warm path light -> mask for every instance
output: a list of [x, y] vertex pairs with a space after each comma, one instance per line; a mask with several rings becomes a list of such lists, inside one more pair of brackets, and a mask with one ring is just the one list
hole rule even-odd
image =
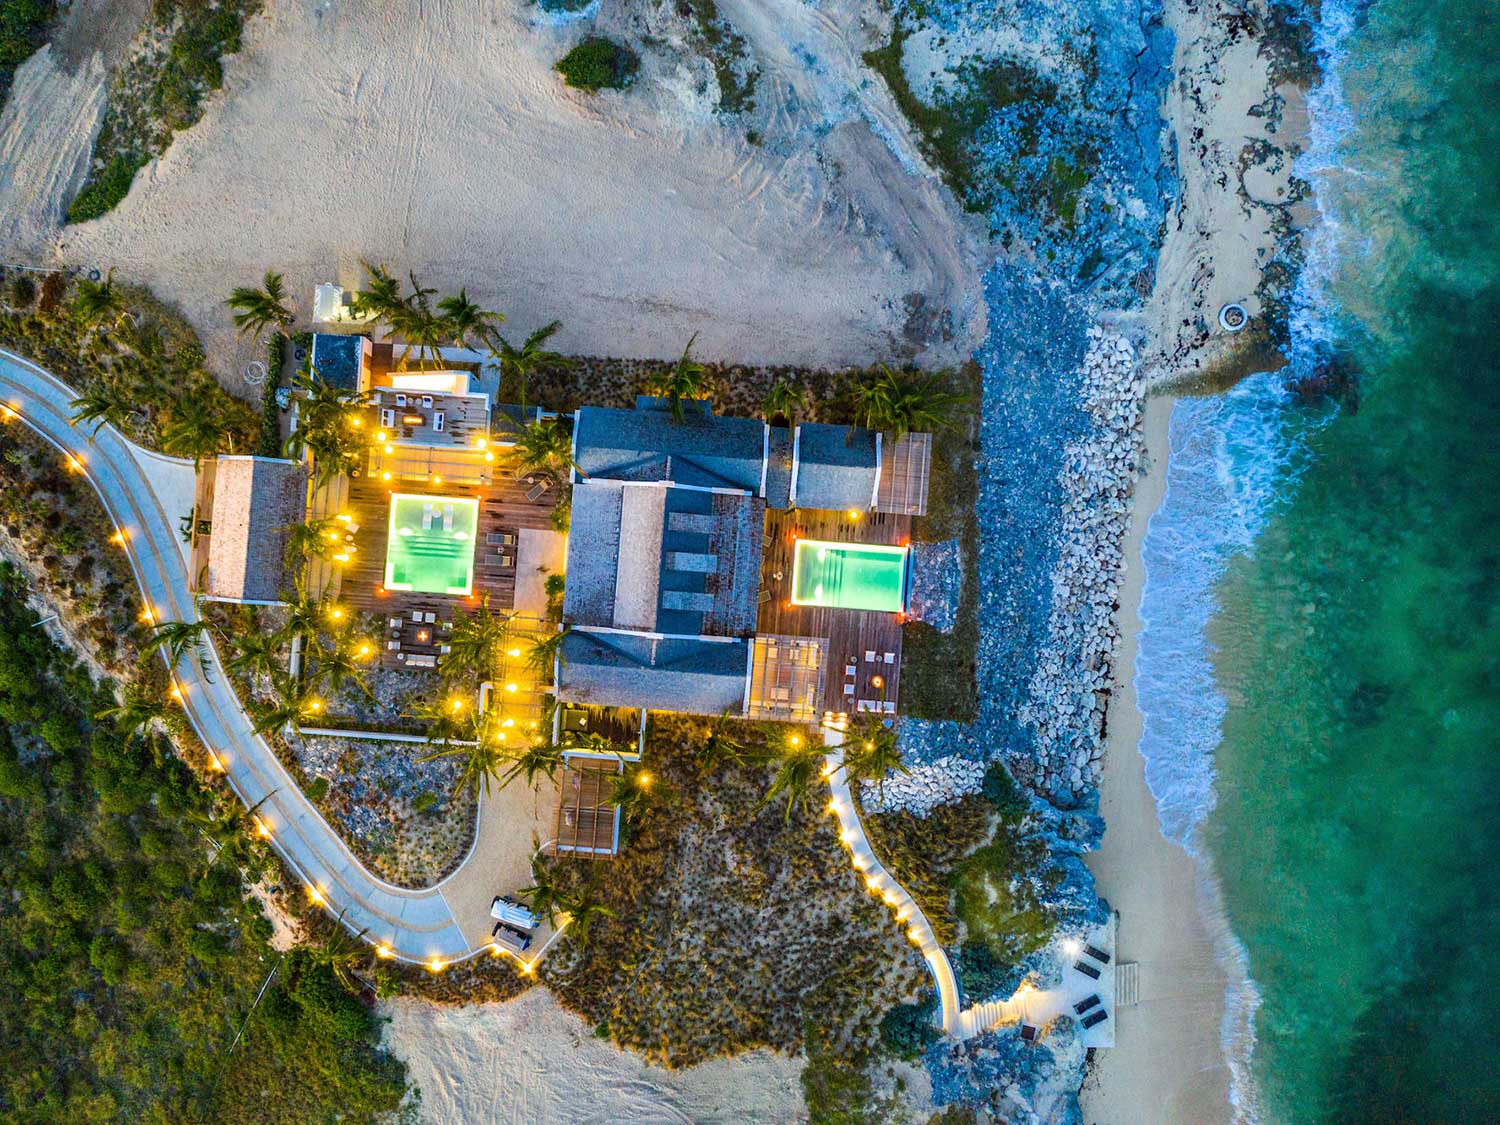
[[376, 946], [376, 955], [382, 959], [388, 959], [393, 958], [394, 954], [390, 946], [385, 943], [381, 943]]
[[434, 957], [427, 962], [427, 967], [430, 971], [435, 973], [440, 972], [446, 967], [446, 962], [439, 958]]
[[257, 834], [264, 839], [269, 839], [272, 834], [272, 830], [267, 821], [258, 814], [254, 814], [253, 819], [256, 829]]
[[309, 885], [308, 890], [308, 895], [311, 902], [316, 905], [323, 905], [325, 901], [324, 895], [316, 885]]
[[68, 455], [65, 459], [65, 464], [69, 472], [76, 473], [81, 473], [83, 470], [83, 463], [81, 459], [74, 455]]

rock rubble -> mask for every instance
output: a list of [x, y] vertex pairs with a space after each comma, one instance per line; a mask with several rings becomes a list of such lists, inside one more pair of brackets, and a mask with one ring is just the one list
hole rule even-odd
[[878, 783], [865, 780], [861, 793], [862, 806], [869, 812], [905, 811], [924, 817], [938, 806], [956, 801], [981, 789], [987, 767], [984, 762], [955, 756], [949, 756], [912, 768], [908, 773], [891, 775], [885, 782], [883, 800]]
[[1059, 557], [1053, 575], [1048, 637], [1017, 718], [1035, 734], [1034, 753], [1011, 763], [1018, 779], [1067, 808], [1082, 803], [1098, 783], [1114, 651], [1120, 635], [1116, 621], [1124, 539], [1129, 525], [1135, 481], [1143, 456], [1142, 415], [1143, 384], [1132, 345], [1124, 338], [1097, 326], [1089, 329], [1089, 344], [1083, 367], [1081, 393], [1084, 408], [1092, 424], [1084, 435], [1067, 446], [1059, 480], [1064, 498], [1058, 535]]

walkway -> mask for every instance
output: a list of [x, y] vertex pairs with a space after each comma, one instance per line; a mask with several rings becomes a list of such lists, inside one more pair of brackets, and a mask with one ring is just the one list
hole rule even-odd
[[[308, 800], [263, 738], [256, 734], [211, 644], [207, 674], [189, 658], [177, 670], [182, 703], [195, 730], [213, 755], [210, 767], [222, 769], [241, 800], [255, 811], [263, 834], [307, 887], [309, 896], [389, 955], [436, 969], [494, 948], [466, 937], [456, 909], [443, 892], [464, 867], [433, 887], [419, 890], [399, 888], [369, 873]], [[111, 427], [102, 427], [90, 443], [85, 432], [72, 426], [69, 404], [76, 394], [62, 382], [22, 358], [0, 350], [0, 399], [28, 426], [65, 455], [87, 476], [122, 535], [147, 608], [156, 621], [198, 619], [177, 529], [180, 512], [165, 512], [142, 466], [161, 457], [141, 452]], [[546, 947], [533, 953], [531, 965]], [[465, 867], [476, 859], [472, 850]]]
[[[1051, 990], [1038, 990], [1025, 983], [1007, 1000], [989, 1000], [961, 1010], [958, 982], [951, 964], [930, 923], [915, 900], [881, 863], [872, 849], [852, 798], [843, 764], [843, 748], [847, 718], [825, 715], [823, 726], [826, 754], [823, 774], [831, 789], [829, 809], [839, 820], [840, 838], [870, 892], [884, 901], [926, 960], [938, 991], [942, 1030], [949, 1036], [965, 1040], [997, 1026], [1025, 1023], [1040, 1027], [1059, 1014], [1072, 1014], [1071, 1004], [1096, 992], [1112, 1018], [1115, 1007], [1113, 962], [1104, 969], [1097, 983], [1070, 968], [1064, 970], [1062, 984]], [[1112, 1046], [1114, 1041], [1114, 1018], [1083, 1032], [1085, 1046]], [[1089, 942], [1112, 953], [1114, 949], [1114, 921], [1089, 936]]]

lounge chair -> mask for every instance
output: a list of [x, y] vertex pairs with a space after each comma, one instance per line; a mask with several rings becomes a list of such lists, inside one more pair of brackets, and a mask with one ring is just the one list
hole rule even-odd
[[1081, 960], [1076, 962], [1073, 967], [1078, 971], [1095, 980], [1100, 979], [1101, 975], [1100, 971], [1093, 966]]
[[1092, 945], [1086, 944], [1082, 950], [1086, 955], [1103, 964], [1108, 964], [1111, 959], [1110, 955], [1106, 952], [1100, 950]]
[[1032, 1025], [1022, 1024], [1020, 1027], [1020, 1036], [1023, 1041], [1029, 1043], [1036, 1043], [1038, 1035], [1038, 1028]]
[[1095, 994], [1073, 1005], [1074, 1012], [1081, 1015], [1101, 1003], [1099, 996]]
[[1085, 1029], [1089, 1029], [1108, 1019], [1108, 1012], [1101, 1008], [1081, 1020], [1081, 1026]]
[[528, 503], [532, 503], [536, 501], [550, 489], [550, 483], [546, 478], [542, 478], [535, 481], [527, 491], [524, 497]]
[[502, 534], [498, 533], [487, 533], [486, 538], [486, 544], [493, 546], [499, 546], [504, 544], [505, 540]]

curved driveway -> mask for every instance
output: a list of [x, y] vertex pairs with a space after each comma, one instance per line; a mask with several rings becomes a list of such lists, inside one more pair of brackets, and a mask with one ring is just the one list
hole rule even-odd
[[[237, 795], [255, 811], [276, 850], [307, 883], [310, 895], [389, 954], [415, 963], [451, 962], [491, 948], [488, 944], [470, 945], [443, 893], [444, 881], [431, 888], [413, 891], [391, 885], [367, 871], [304, 795], [263, 738], [256, 734], [210, 643], [208, 677], [192, 658], [185, 658], [177, 672], [183, 705], [195, 730], [217, 758]], [[196, 620], [198, 615], [172, 514], [165, 513], [137, 456], [139, 449], [107, 425], [92, 438], [72, 424], [69, 404], [77, 394], [60, 380], [16, 355], [0, 350], [0, 399], [33, 430], [79, 464], [124, 536], [136, 578], [155, 620]]]

